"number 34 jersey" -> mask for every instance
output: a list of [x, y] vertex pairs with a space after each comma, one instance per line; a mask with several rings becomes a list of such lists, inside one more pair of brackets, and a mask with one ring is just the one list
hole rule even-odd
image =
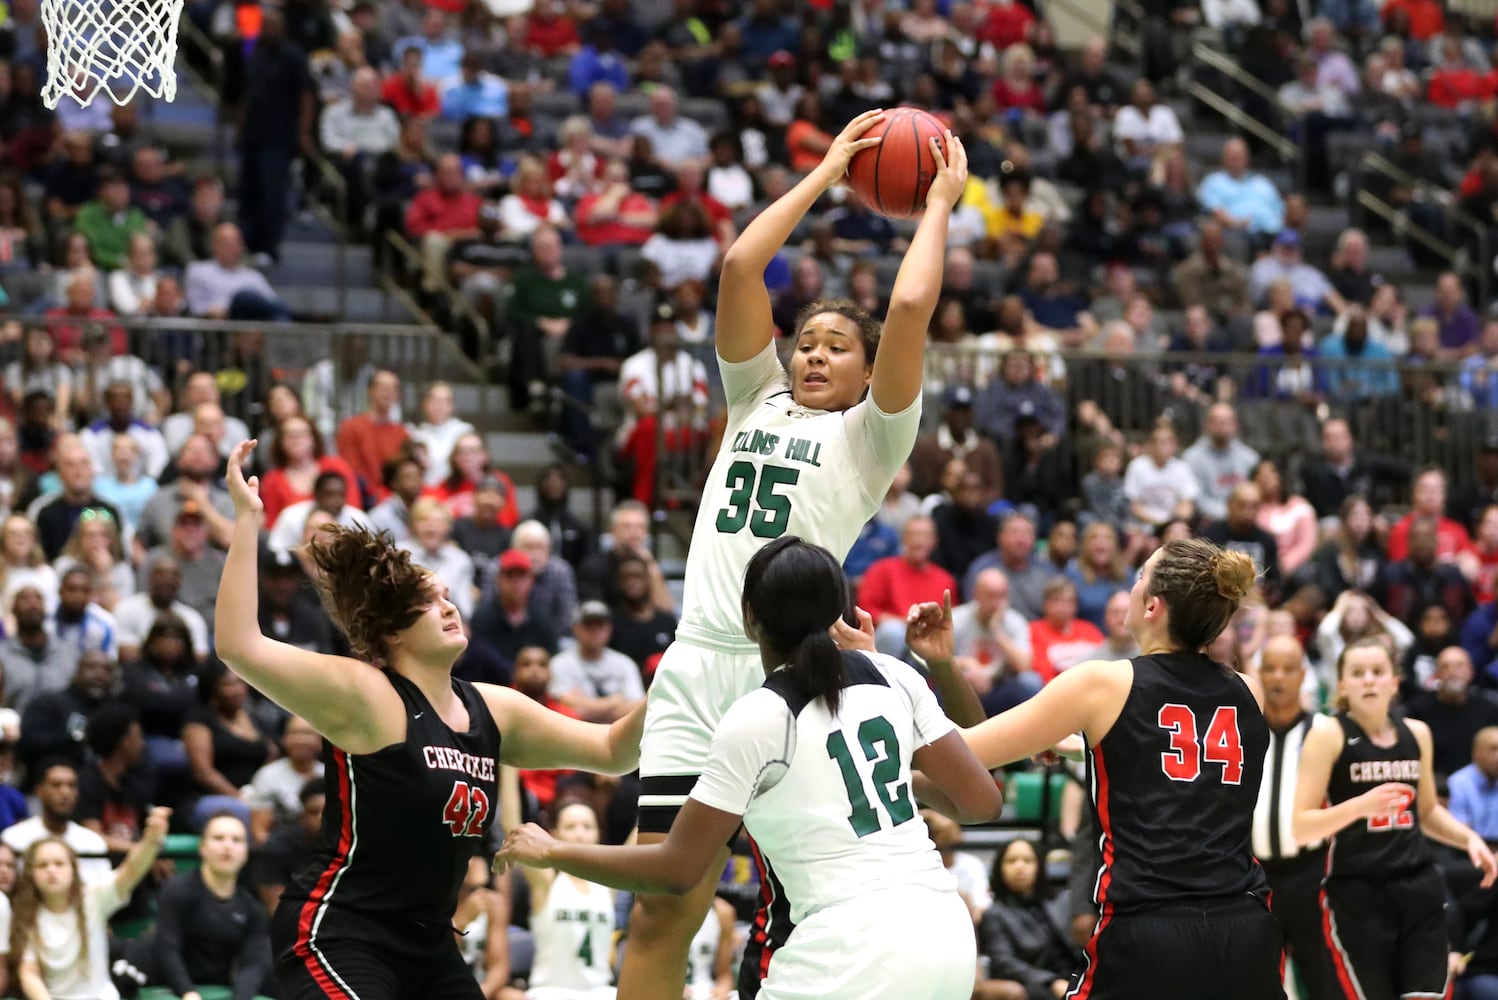
[[920, 399], [898, 414], [883, 414], [870, 397], [842, 413], [812, 410], [794, 403], [787, 375], [771, 343], [755, 359], [731, 364], [719, 360], [728, 406], [728, 420], [721, 448], [707, 478], [688, 555], [679, 638], [712, 644], [744, 645], [741, 603], [744, 573], [752, 556], [767, 541], [789, 533], [828, 549], [839, 561], [846, 557], [862, 528], [880, 506], [898, 470], [908, 458], [920, 425]]
[[705, 805], [738, 815], [772, 870], [773, 909], [787, 907], [793, 924], [819, 909], [889, 887], [914, 885], [955, 892], [955, 878], [944, 868], [917, 810], [912, 790], [911, 763], [913, 752], [954, 730], [924, 680], [912, 667], [884, 654], [843, 652], [845, 683], [837, 715], [830, 715], [823, 700], [806, 701], [779, 670], [729, 708], [715, 734], [708, 760], [690, 796]]

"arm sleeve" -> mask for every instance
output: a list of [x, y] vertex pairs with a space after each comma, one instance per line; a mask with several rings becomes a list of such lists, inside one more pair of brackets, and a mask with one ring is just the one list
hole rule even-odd
[[776, 352], [775, 342], [773, 337], [758, 355], [744, 362], [727, 362], [720, 356], [718, 362], [728, 409], [732, 411], [744, 408], [762, 401], [776, 392], [789, 390], [789, 380]]
[[158, 965], [162, 976], [170, 988], [179, 995], [191, 991], [194, 985], [186, 966], [184, 951], [189, 901], [185, 879], [198, 877], [192, 874], [185, 874], [171, 880], [163, 889], [158, 898], [158, 918], [156, 944]]
[[235, 963], [233, 973], [232, 1000], [251, 1000], [258, 995], [270, 976], [273, 964], [269, 939], [268, 922], [265, 909], [252, 899], [246, 899], [245, 911], [250, 915]]
[[934, 694], [922, 675], [908, 665], [891, 657], [880, 656], [880, 662], [891, 681], [904, 690], [911, 703], [913, 724], [916, 736], [915, 748], [929, 745], [955, 729], [955, 725], [943, 712]]
[[844, 414], [844, 426], [849, 439], [859, 480], [865, 494], [870, 500], [882, 500], [896, 474], [911, 453], [919, 428], [922, 409], [922, 397], [918, 394], [915, 400], [901, 412], [892, 415], [882, 412], [871, 396]]
[[709, 757], [690, 797], [710, 807], [742, 816], [755, 796], [785, 773], [794, 747], [795, 720], [779, 696], [761, 688], [736, 702], [725, 715], [712, 741]]

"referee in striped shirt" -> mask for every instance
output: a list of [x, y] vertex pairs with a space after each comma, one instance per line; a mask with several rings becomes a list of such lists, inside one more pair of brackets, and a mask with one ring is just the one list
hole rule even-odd
[[1260, 679], [1264, 689], [1264, 714], [1271, 730], [1262, 784], [1254, 815], [1252, 847], [1267, 874], [1272, 891], [1272, 908], [1283, 929], [1287, 955], [1294, 962], [1304, 1000], [1334, 1000], [1339, 996], [1323, 933], [1319, 894], [1326, 861], [1326, 843], [1298, 847], [1290, 831], [1301, 750], [1315, 716], [1301, 708], [1301, 691], [1305, 676], [1305, 651], [1299, 642], [1291, 636], [1275, 636], [1266, 642], [1261, 655]]

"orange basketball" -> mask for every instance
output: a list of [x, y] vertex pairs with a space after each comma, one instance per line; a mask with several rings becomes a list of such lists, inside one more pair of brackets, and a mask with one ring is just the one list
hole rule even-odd
[[862, 137], [882, 137], [882, 142], [875, 147], [857, 152], [849, 164], [848, 175], [851, 186], [871, 209], [889, 218], [907, 219], [919, 216], [924, 209], [927, 193], [937, 171], [937, 166], [929, 147], [929, 140], [934, 137], [945, 156], [944, 127], [936, 117], [922, 110], [911, 108], [897, 108], [886, 112], [884, 121], [869, 128]]

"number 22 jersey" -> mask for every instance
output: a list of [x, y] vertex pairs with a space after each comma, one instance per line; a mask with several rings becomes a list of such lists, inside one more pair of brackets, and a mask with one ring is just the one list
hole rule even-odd
[[842, 413], [809, 409], [794, 402], [788, 376], [771, 341], [755, 358], [739, 363], [719, 362], [729, 410], [723, 442], [706, 481], [687, 560], [683, 606], [677, 637], [692, 642], [753, 648], [742, 633], [742, 587], [745, 570], [754, 554], [765, 542], [789, 533], [826, 548], [840, 561], [847, 555], [863, 526], [878, 510], [896, 474], [911, 452], [920, 423], [920, 397], [899, 414], [884, 414], [870, 397]]
[[1122, 909], [1189, 899], [1268, 893], [1267, 879], [1252, 854], [1251, 831], [1269, 740], [1269, 728], [1251, 691], [1237, 673], [1199, 653], [1171, 653], [1133, 658], [1133, 683], [1117, 721], [1100, 741], [1088, 746], [1089, 774], [1100, 835], [1101, 862], [1093, 898], [1100, 908]]

